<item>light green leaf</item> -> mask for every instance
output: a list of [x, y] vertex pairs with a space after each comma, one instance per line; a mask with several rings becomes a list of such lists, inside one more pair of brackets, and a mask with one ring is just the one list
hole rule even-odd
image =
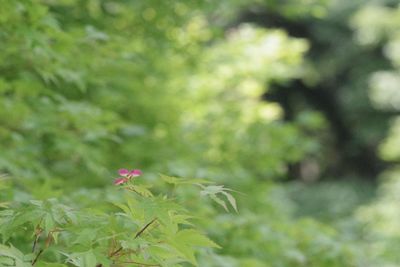
[[229, 211], [229, 209], [228, 209], [226, 204], [225, 201], [224, 201], [221, 199], [214, 195], [210, 195], [210, 198], [214, 201], [220, 205], [227, 211]]
[[221, 247], [207, 237], [199, 232], [193, 229], [185, 229], [180, 231], [176, 234], [176, 240], [180, 240], [178, 241], [193, 246], [197, 246], [208, 247], [219, 248]]
[[226, 196], [229, 202], [236, 212], [238, 212], [236, 201], [234, 197], [230, 194], [224, 191], [222, 193]]
[[1, 266], [7, 266], [4, 264], [11, 263], [10, 267], [11, 266], [26, 267], [31, 266], [30, 260], [26, 258], [24, 254], [16, 248], [12, 246], [8, 247], [9, 246], [1, 245], [0, 243], [0, 260]]

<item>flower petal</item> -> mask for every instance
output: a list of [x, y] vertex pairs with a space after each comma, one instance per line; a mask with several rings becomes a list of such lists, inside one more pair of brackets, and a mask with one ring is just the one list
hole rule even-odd
[[138, 169], [135, 169], [129, 172], [129, 174], [130, 176], [135, 177], [140, 176], [142, 173], [142, 171]]
[[129, 180], [126, 178], [118, 178], [114, 180], [114, 185], [120, 185], [125, 183]]
[[130, 173], [129, 170], [125, 169], [121, 169], [118, 171], [119, 175], [124, 176], [130, 175], [128, 174]]

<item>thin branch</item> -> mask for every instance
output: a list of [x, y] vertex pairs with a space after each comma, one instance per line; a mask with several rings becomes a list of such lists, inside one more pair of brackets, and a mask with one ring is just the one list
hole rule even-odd
[[120, 252], [123, 248], [122, 246], [120, 247], [116, 250], [110, 254], [109, 258], [113, 257], [114, 256]]
[[43, 231], [43, 230], [40, 226], [42, 222], [44, 217], [43, 216], [35, 228], [35, 239], [32, 246], [32, 252], [34, 252], [38, 242], [41, 234]]
[[115, 238], [114, 236], [111, 240], [111, 246], [109, 246], [108, 251], [108, 256], [109, 258], [111, 254], [112, 255], [114, 249], [117, 245]]
[[[155, 218], [144, 226], [135, 236], [134, 239], [138, 238], [143, 232], [157, 220], [157, 217]], [[113, 252], [109, 254], [109, 258], [111, 258], [115, 256], [120, 253], [123, 249], [123, 247], [121, 246]], [[160, 266], [158, 265], [148, 265], [151, 266]], [[134, 251], [132, 252], [136, 253], [138, 252]], [[132, 263], [134, 263], [133, 261]], [[146, 265], [145, 263], [144, 265]]]
[[155, 218], [144, 226], [135, 236], [134, 239], [138, 238], [147, 228], [157, 220], [157, 217]]
[[126, 189], [130, 191], [134, 192], [139, 195], [142, 195], [140, 193], [136, 191], [133, 187], [127, 187]]
[[34, 252], [40, 237], [41, 232], [37, 234], [35, 234], [35, 239], [33, 243], [32, 250], [32, 252]]
[[118, 249], [111, 253], [110, 252], [108, 257], [111, 258], [118, 255], [120, 257], [126, 255], [132, 254], [133, 253], [137, 254], [139, 252], [136, 250], [128, 249], [124, 252], [122, 251], [123, 249], [124, 248], [120, 247]]
[[40, 250], [33, 261], [32, 261], [31, 265], [34, 266], [40, 256], [43, 252], [45, 250], [41, 249]]

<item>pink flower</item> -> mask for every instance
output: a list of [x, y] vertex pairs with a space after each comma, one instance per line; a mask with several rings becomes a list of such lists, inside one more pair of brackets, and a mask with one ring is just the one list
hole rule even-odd
[[127, 182], [129, 180], [126, 178], [118, 178], [114, 180], [114, 184], [117, 185], [121, 185]]
[[130, 178], [131, 177], [136, 177], [141, 175], [142, 174], [141, 170], [137, 169], [132, 170], [130, 171], [127, 169], [120, 169], [118, 172], [121, 176]]
[[118, 171], [119, 175], [126, 177], [129, 173], [130, 171], [126, 169], [121, 169]]
[[131, 178], [139, 176], [142, 174], [141, 170], [137, 169], [132, 170], [130, 171], [127, 169], [120, 169], [118, 172], [119, 175], [122, 176], [114, 180], [114, 184], [117, 185], [121, 185], [129, 181]]
[[141, 175], [142, 174], [141, 170], [137, 169], [133, 169], [135, 170], [130, 171], [129, 175], [133, 177], [136, 177]]

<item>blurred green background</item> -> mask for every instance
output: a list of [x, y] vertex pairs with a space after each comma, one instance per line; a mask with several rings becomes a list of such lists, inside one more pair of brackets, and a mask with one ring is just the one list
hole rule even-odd
[[13, 180], [13, 187], [0, 192], [0, 202], [34, 198], [67, 197], [84, 205], [104, 196], [116, 170], [122, 167], [143, 169], [149, 182], [157, 183], [157, 172], [179, 176], [206, 178], [236, 189], [240, 214], [201, 211], [211, 220], [202, 222], [209, 235], [224, 248], [211, 255], [199, 255], [200, 266], [343, 267], [387, 267], [400, 266], [400, 7], [397, 0], [234, 0], [206, 1], [118, 0], [0, 0], [0, 176]]

